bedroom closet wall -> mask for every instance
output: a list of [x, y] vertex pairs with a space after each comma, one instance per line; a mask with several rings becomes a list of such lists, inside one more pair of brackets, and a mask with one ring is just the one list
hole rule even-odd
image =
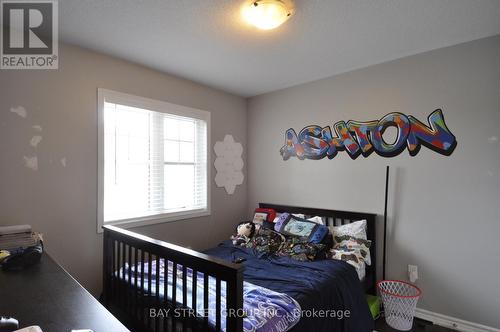
[[[389, 217], [388, 277], [407, 279], [407, 264], [418, 264], [420, 277], [417, 283], [424, 292], [418, 307], [435, 312], [499, 328], [500, 290], [497, 285], [499, 269], [492, 259], [500, 255], [498, 243], [500, 206], [498, 202], [500, 190], [500, 35], [396, 60], [252, 98], [248, 102], [248, 141], [249, 215], [259, 201], [331, 209], [373, 212], [383, 215], [385, 165], [391, 165]], [[332, 159], [312, 160], [282, 159], [280, 149], [285, 143], [284, 131], [293, 127], [297, 132], [307, 125], [332, 126], [339, 120], [378, 120], [388, 113], [396, 111], [414, 116], [426, 124], [429, 113], [441, 107], [448, 126], [457, 139], [458, 145], [451, 156], [443, 156], [423, 146], [414, 158], [406, 150], [394, 158], [385, 158], [374, 154], [353, 160], [343, 151]]]

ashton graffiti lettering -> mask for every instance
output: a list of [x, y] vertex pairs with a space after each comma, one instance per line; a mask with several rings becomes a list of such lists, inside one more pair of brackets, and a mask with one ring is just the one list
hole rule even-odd
[[[288, 129], [285, 134], [285, 145], [279, 150], [284, 160], [286, 160], [293, 156], [303, 159], [312, 159], [317, 160], [326, 157], [333, 159], [339, 151], [345, 151], [352, 159], [356, 159], [360, 154], [367, 158], [372, 152], [384, 157], [393, 157], [400, 154], [406, 148], [411, 156], [415, 156], [419, 152], [422, 145], [442, 155], [449, 156], [454, 150], [457, 144], [456, 139], [446, 125], [442, 110], [438, 108], [428, 116], [428, 125], [421, 122], [413, 116], [395, 112], [386, 115], [377, 121], [360, 122], [351, 120], [347, 122], [339, 121], [333, 127], [333, 131], [330, 126], [322, 127], [315, 125], [306, 126], [297, 135], [294, 129]], [[383, 137], [385, 130], [390, 127], [395, 127], [397, 131], [397, 137], [393, 143], [387, 143]]]

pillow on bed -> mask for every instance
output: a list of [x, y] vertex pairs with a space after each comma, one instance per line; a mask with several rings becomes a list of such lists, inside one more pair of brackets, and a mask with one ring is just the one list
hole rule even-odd
[[367, 220], [360, 220], [351, 223], [339, 226], [328, 226], [329, 229], [333, 236], [341, 236], [348, 235], [357, 238], [367, 240], [367, 235], [366, 231], [367, 227]]
[[309, 218], [306, 219], [308, 220], [321, 225], [325, 225], [324, 224], [322, 217], [316, 216]]
[[353, 266], [357, 269], [359, 269], [363, 267], [364, 261], [361, 256], [360, 253], [354, 250], [353, 251], [336, 249], [333, 249], [329, 251], [328, 257], [332, 259], [341, 260], [346, 262]]
[[356, 254], [357, 257], [368, 265], [370, 266], [371, 264], [370, 250], [369, 249], [371, 246], [371, 241], [353, 237], [348, 235], [341, 236], [334, 236], [334, 246], [332, 251], [340, 251], [347, 252], [351, 254]]
[[276, 212], [274, 209], [260, 208], [256, 208], [254, 212], [253, 222], [256, 224], [257, 228], [260, 228], [261, 226], [265, 228], [273, 228], [272, 224], [276, 216]]
[[[279, 217], [285, 213], [289, 214], [291, 213], [285, 212], [280, 212], [282, 213], [276, 212], [276, 215], [273, 222], [276, 223], [278, 221]], [[292, 215], [297, 217], [300, 218], [305, 218], [304, 214], [292, 214]]]
[[309, 242], [318, 244], [322, 242], [325, 237], [328, 233], [328, 229], [326, 226], [317, 224], [306, 219], [301, 218], [291, 215], [287, 213], [283, 213], [275, 224], [274, 229], [282, 234], [287, 235], [296, 236], [306, 240]]

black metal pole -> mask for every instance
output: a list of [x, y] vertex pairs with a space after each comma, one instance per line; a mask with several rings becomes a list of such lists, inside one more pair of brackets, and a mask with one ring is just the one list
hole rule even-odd
[[388, 195], [389, 175], [389, 166], [386, 166], [386, 173], [385, 192], [385, 196], [384, 217], [384, 235], [383, 262], [383, 280], [387, 279], [386, 278], [386, 260], [387, 240], [387, 215]]

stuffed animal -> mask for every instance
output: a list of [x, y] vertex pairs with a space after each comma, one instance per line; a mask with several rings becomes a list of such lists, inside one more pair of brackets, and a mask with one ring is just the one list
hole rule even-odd
[[231, 238], [233, 245], [241, 246], [242, 245], [246, 244], [249, 240], [254, 235], [255, 231], [255, 226], [254, 222], [246, 221], [244, 222], [239, 223], [236, 229], [236, 234], [234, 234]]

